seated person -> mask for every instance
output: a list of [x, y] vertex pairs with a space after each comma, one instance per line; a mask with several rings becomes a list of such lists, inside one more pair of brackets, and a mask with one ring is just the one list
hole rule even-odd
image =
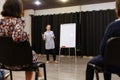
[[[100, 47], [99, 55], [95, 57], [88, 62], [88, 64], [94, 64], [102, 67], [103, 65], [103, 60], [105, 47], [108, 39], [112, 37], [120, 37], [120, 0], [116, 0], [116, 14], [118, 18], [118, 19], [113, 22], [110, 24], [108, 26], [106, 30], [102, 41]], [[86, 74], [86, 80], [93, 80], [94, 76], [94, 70], [92, 66], [87, 65]], [[104, 80], [111, 80], [111, 74], [109, 73], [104, 73]], [[120, 70], [119, 68], [118, 70]]]
[[[0, 19], [0, 36], [10, 36], [12, 37], [14, 41], [21, 42], [25, 41], [26, 40], [30, 41], [29, 40], [29, 34], [28, 36], [27, 32], [24, 31], [25, 25], [25, 21], [21, 18], [23, 15], [23, 5], [21, 0], [6, 0], [6, 1], [3, 7], [3, 11], [1, 13], [3, 17], [4, 18]], [[28, 71], [26, 71], [26, 80], [31, 80], [32, 76], [32, 72]], [[35, 63], [37, 59], [37, 56], [35, 52], [33, 50], [33, 56], [34, 54], [33, 59], [33, 63]], [[8, 67], [13, 69], [15, 68], [16, 69], [20, 69], [24, 66], [17, 66], [16, 64], [16, 67]], [[40, 71], [38, 74], [39, 78], [41, 78], [41, 76]], [[40, 80], [42, 79], [38, 79]], [[27, 65], [26, 66], [27, 68]]]

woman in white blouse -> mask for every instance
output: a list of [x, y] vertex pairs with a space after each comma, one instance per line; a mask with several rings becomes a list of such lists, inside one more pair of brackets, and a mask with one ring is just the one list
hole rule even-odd
[[45, 44], [46, 54], [47, 60], [46, 62], [48, 65], [49, 61], [49, 54], [52, 53], [53, 55], [54, 64], [55, 63], [57, 63], [56, 59], [55, 46], [55, 41], [54, 43], [55, 36], [53, 31], [51, 31], [51, 25], [47, 25], [46, 28], [46, 32], [43, 32], [45, 33], [41, 36], [43, 36], [43, 40], [45, 40]]

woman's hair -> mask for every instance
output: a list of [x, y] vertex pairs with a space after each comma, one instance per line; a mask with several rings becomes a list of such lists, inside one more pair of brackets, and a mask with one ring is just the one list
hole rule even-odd
[[20, 18], [22, 16], [23, 10], [23, 5], [21, 0], [6, 0], [5, 4], [3, 5], [3, 9], [1, 13], [2, 16], [7, 16]]
[[117, 14], [120, 18], [120, 0], [116, 0], [116, 4]]

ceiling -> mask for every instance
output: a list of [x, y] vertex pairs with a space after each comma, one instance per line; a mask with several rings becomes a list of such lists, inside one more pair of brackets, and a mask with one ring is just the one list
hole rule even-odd
[[38, 0], [42, 2], [42, 5], [37, 6], [36, 4], [35, 6], [34, 2], [37, 0], [23, 0], [24, 8], [25, 9], [35, 9], [36, 10], [41, 9], [45, 9], [56, 8], [63, 7], [74, 6], [88, 4], [100, 3], [107, 2], [111, 2], [116, 0], [69, 0], [69, 2], [65, 3], [63, 3], [58, 0]]

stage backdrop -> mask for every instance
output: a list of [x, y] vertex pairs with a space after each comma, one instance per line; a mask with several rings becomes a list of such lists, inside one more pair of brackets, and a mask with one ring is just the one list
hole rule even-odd
[[[51, 24], [52, 25], [52, 29], [54, 32], [56, 37], [55, 41], [56, 45], [56, 51], [58, 54], [60, 39], [60, 24], [72, 23], [76, 23], [76, 43], [77, 51], [81, 51], [81, 54], [84, 55], [93, 56], [98, 55], [99, 48], [100, 42], [101, 41], [105, 30], [108, 24], [116, 19], [115, 12], [114, 10], [101, 10], [99, 11], [82, 12], [81, 12], [62, 14], [41, 16], [32, 16], [32, 48], [38, 53], [44, 54], [45, 52], [44, 45], [44, 41], [42, 39], [41, 35], [45, 30], [45, 28], [47, 24]], [[78, 55], [80, 54], [79, 52]], [[64, 51], [63, 53], [65, 53]]]

